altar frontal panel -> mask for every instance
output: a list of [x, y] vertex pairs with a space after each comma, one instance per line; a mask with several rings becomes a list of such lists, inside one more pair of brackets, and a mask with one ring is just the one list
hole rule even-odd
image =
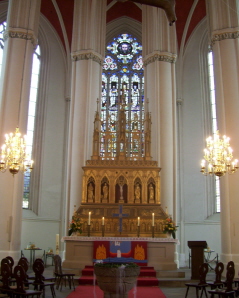
[[122, 263], [133, 262], [141, 266], [147, 266], [147, 242], [139, 241], [122, 241], [118, 240], [116, 241], [94, 241], [93, 258], [94, 263], [99, 261], [117, 263]]

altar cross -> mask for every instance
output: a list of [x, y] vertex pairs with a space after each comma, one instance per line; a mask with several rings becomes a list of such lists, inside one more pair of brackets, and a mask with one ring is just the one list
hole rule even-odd
[[128, 214], [123, 214], [123, 209], [122, 211], [123, 206], [121, 205], [119, 205], [119, 213], [115, 213], [114, 212], [113, 217], [118, 217], [119, 219], [119, 231], [121, 235], [122, 231], [122, 221], [123, 217], [127, 217], [130, 215]]

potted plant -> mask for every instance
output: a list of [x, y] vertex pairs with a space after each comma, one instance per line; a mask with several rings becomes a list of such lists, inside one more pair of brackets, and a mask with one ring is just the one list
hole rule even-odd
[[137, 283], [137, 279], [140, 272], [140, 268], [137, 264], [133, 263], [96, 263], [94, 266], [94, 272], [96, 276], [97, 283], [101, 290], [104, 291], [104, 298], [116, 298], [114, 297], [123, 298], [128, 298], [128, 293]]
[[163, 233], [167, 234], [171, 236], [175, 239], [176, 234], [174, 233], [177, 231], [177, 227], [175, 223], [172, 219], [173, 218], [170, 217], [166, 218], [164, 222]]
[[78, 235], [82, 233], [82, 225], [81, 221], [76, 212], [75, 211], [72, 217], [72, 219], [69, 225], [68, 235], [70, 236], [74, 234], [77, 235], [78, 233]]

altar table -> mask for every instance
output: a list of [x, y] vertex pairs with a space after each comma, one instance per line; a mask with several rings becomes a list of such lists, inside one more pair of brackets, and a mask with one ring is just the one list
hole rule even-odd
[[86, 265], [92, 265], [93, 263], [94, 241], [135, 241], [139, 242], [141, 241], [147, 243], [147, 266], [152, 266], [156, 270], [177, 270], [177, 260], [175, 260], [176, 250], [176, 245], [180, 243], [177, 239], [169, 238], [132, 237], [90, 237], [70, 236], [66, 236], [68, 237], [63, 237], [61, 241], [65, 243], [65, 255], [63, 258], [63, 268], [68, 268], [75, 269], [78, 274], [83, 270]]

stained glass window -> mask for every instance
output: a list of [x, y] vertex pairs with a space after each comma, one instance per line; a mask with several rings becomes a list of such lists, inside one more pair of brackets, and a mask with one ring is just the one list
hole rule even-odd
[[123, 34], [113, 39], [114, 40], [107, 45], [106, 56], [103, 64], [102, 85], [101, 114], [100, 156], [104, 159], [114, 159], [121, 151], [125, 151], [127, 159], [139, 159], [144, 157], [144, 83], [142, 53], [142, 46], [135, 38], [128, 34]]

